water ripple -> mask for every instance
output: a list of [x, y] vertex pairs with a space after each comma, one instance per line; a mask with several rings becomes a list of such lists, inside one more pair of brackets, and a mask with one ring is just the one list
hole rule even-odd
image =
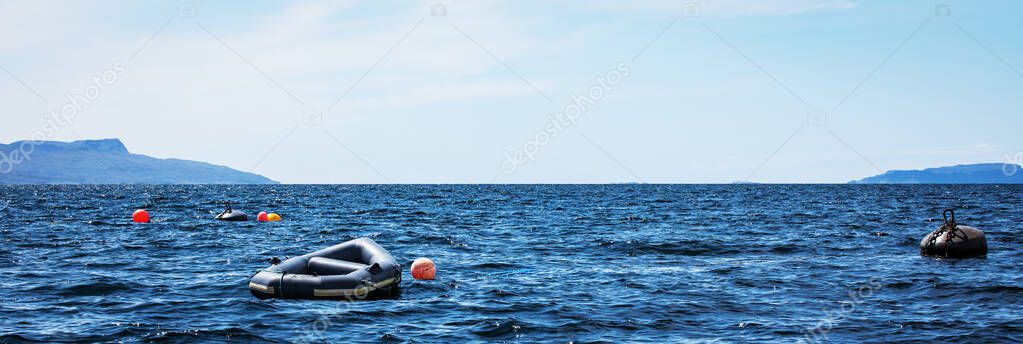
[[[835, 342], [904, 343], [923, 341], [1022, 342], [1023, 334], [1023, 276], [1018, 272], [1023, 258], [1018, 227], [1023, 220], [1022, 186], [730, 185], [591, 185], [139, 186], [0, 186], [6, 204], [0, 202], [0, 271], [9, 276], [6, 292], [0, 296], [0, 342], [342, 342], [353, 341], [395, 343], [416, 342], [793, 342], [828, 324], [827, 338]], [[437, 281], [416, 281], [406, 274], [399, 297], [371, 302], [256, 300], [247, 291], [247, 279], [271, 257], [294, 256], [362, 236], [372, 237], [407, 266], [416, 257], [431, 257], [439, 266]], [[919, 238], [940, 225], [941, 209], [954, 206], [961, 221], [986, 231], [991, 251], [986, 259], [950, 260], [918, 257]], [[286, 219], [276, 223], [218, 223], [211, 220], [226, 199], [247, 212], [274, 211]], [[129, 223], [130, 213], [140, 207], [147, 207], [155, 222], [143, 225]]]

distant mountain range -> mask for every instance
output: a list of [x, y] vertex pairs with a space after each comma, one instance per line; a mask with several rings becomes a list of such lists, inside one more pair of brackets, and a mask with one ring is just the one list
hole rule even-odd
[[924, 170], [893, 170], [879, 175], [849, 182], [853, 184], [1023, 184], [1023, 166], [999, 163], [983, 163], [923, 169]]
[[105, 139], [68, 142], [45, 141], [41, 142], [22, 141], [0, 146], [0, 184], [276, 184], [277, 182], [256, 174], [238, 171], [227, 167], [200, 162], [176, 159], [161, 159], [130, 153], [119, 139]]
[[[0, 145], [0, 184], [276, 184], [277, 182], [262, 176], [208, 163], [177, 159], [159, 159], [143, 155], [130, 153], [119, 139], [104, 139], [69, 142], [42, 141], [37, 143], [22, 141]], [[1023, 166], [999, 163], [985, 163], [912, 170], [894, 170], [848, 183], [852, 184], [1023, 184]], [[754, 182], [742, 181], [736, 184], [745, 184]]]

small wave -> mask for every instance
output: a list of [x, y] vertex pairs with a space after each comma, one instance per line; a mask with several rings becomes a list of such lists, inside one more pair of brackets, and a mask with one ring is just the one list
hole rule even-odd
[[488, 320], [477, 322], [470, 331], [478, 336], [486, 338], [495, 338], [508, 336], [522, 330], [524, 325], [514, 318], [509, 318], [511, 319]]
[[725, 246], [719, 243], [711, 242], [692, 241], [686, 242], [653, 242], [627, 241], [623, 243], [607, 242], [599, 242], [598, 245], [622, 252], [629, 256], [633, 256], [649, 254], [657, 254], [687, 256], [713, 256], [735, 254], [742, 252], [739, 248], [735, 247]]
[[397, 213], [396, 209], [388, 208], [375, 208], [373, 209], [358, 209], [351, 212], [354, 215], [379, 214], [384, 214]]
[[485, 263], [481, 263], [472, 265], [473, 268], [480, 269], [500, 270], [515, 269], [521, 268], [522, 266], [517, 264], [500, 262], [487, 262]]
[[974, 288], [969, 291], [972, 293], [982, 293], [1005, 294], [1018, 294], [1019, 296], [1023, 296], [1023, 287], [1014, 285], [996, 285], [992, 286], [983, 286]]
[[459, 248], [468, 248], [471, 246], [467, 243], [461, 241], [451, 236], [434, 236], [430, 235], [422, 238], [414, 239], [414, 241], [422, 243], [429, 243], [440, 244], [452, 247]]
[[37, 339], [23, 336], [15, 333], [16, 334], [10, 334], [0, 335], [0, 343], [50, 343], [51, 341], [44, 339]]
[[918, 284], [910, 282], [904, 281], [900, 281], [898, 282], [889, 283], [885, 285], [884, 284], [884, 288], [889, 289], [901, 290], [902, 289], [908, 289], [912, 288]]
[[86, 296], [102, 296], [122, 292], [134, 291], [138, 290], [139, 285], [117, 282], [84, 282], [62, 287], [58, 290], [57, 294], [63, 296], [69, 297]]
[[509, 297], [520, 296], [520, 295], [506, 290], [500, 289], [491, 289], [486, 292], [487, 295], [490, 295], [496, 297], [502, 298]]
[[[414, 290], [418, 293], [429, 292], [438, 293], [442, 293], [450, 291], [457, 288], [457, 283], [453, 287], [447, 284], [439, 283], [427, 282], [409, 279], [412, 281], [406, 285], [402, 285], [402, 289]], [[403, 284], [405, 284], [403, 279]]]
[[768, 250], [773, 253], [790, 253], [799, 252], [805, 249], [804, 247], [794, 244], [783, 244], [779, 245], [773, 246]]
[[481, 279], [493, 279], [500, 278], [508, 276], [520, 275], [524, 275], [533, 272], [533, 269], [529, 268], [520, 268], [516, 269], [504, 270], [499, 271], [489, 272], [478, 272]]
[[390, 343], [398, 343], [405, 342], [406, 340], [397, 336], [393, 334], [388, 333], [380, 336], [379, 341], [379, 342]]
[[245, 342], [286, 343], [283, 341], [264, 337], [242, 328], [236, 327], [211, 330], [196, 329], [178, 330], [169, 330], [150, 332], [142, 337], [143, 341], [165, 343], [163, 342], [180, 343], [215, 341], [230, 342], [234, 341]]

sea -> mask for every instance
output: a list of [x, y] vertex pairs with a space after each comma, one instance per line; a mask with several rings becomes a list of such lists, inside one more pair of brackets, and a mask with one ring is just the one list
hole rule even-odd
[[[611, 185], [227, 185], [0, 186], [0, 343], [104, 342], [459, 343], [913, 343], [920, 341], [966, 343], [1023, 343], [1023, 185], [673, 185], [619, 184]], [[400, 294], [378, 301], [259, 300], [250, 294], [247, 280], [274, 257], [285, 259], [363, 236], [373, 239], [405, 265]], [[983, 258], [943, 259], [920, 256], [920, 239], [942, 224], [942, 210], [954, 208], [958, 222], [985, 231], [990, 252]], [[259, 211], [276, 212], [285, 220], [273, 223], [213, 221], [226, 202], [254, 217]], [[416, 281], [409, 274], [409, 263], [420, 256], [434, 260], [438, 271], [436, 280]], [[132, 224], [132, 211], [148, 209], [152, 223]]]

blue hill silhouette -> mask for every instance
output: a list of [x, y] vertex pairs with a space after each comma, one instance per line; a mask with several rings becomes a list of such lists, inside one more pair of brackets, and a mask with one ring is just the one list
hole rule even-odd
[[1008, 165], [1001, 163], [982, 163], [923, 169], [924, 170], [893, 170], [880, 175], [849, 182], [856, 184], [1023, 184], [1023, 167], [1016, 165]]
[[273, 184], [277, 182], [256, 174], [238, 171], [230, 168], [201, 162], [177, 159], [161, 159], [130, 153], [119, 139], [104, 139], [69, 142], [44, 141], [37, 143], [20, 141], [5, 145], [0, 143], [0, 184]]

